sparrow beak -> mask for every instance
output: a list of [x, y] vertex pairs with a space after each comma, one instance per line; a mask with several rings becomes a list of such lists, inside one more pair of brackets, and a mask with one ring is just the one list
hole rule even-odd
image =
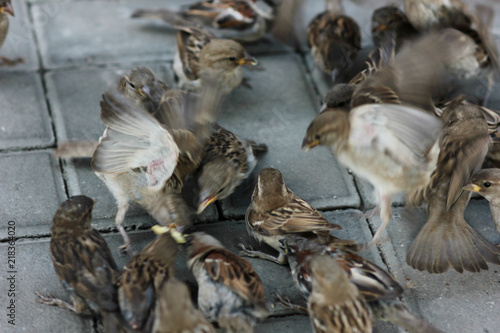
[[138, 91], [141, 96], [149, 98], [150, 96], [151, 91], [149, 86], [145, 85], [143, 87], [138, 89]]
[[372, 29], [372, 33], [375, 32], [377, 32], [387, 30], [387, 25], [381, 24], [382, 25], [377, 24], [373, 24]]
[[215, 195], [210, 197], [209, 198], [204, 200], [200, 203], [198, 207], [197, 214], [201, 214], [207, 207], [217, 199], [217, 195], [216, 197]]
[[303, 141], [302, 145], [302, 149], [305, 149], [306, 152], [314, 148], [319, 144], [319, 140], [317, 140], [309, 141], [306, 137]]
[[14, 17], [15, 16], [13, 7], [12, 6], [10, 3], [7, 3], [5, 7], [1, 7], [0, 9], [0, 13], [9, 14]]
[[249, 54], [245, 54], [245, 57], [238, 60], [237, 59], [237, 64], [241, 66], [244, 65], [250, 65], [254, 66], [258, 65], [258, 61], [253, 57], [252, 58]]
[[476, 193], [480, 192], [481, 188], [481, 187], [475, 184], [471, 183], [462, 187], [462, 189], [467, 191], [476, 192]]

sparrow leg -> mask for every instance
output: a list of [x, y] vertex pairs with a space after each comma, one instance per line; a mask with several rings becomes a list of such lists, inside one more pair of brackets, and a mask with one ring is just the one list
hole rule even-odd
[[491, 94], [492, 88], [494, 84], [494, 76], [493, 72], [492, 72], [488, 74], [487, 79], [487, 89], [485, 94], [483, 98], [482, 104], [481, 104], [482, 106], [486, 106], [487, 103]]
[[242, 250], [240, 253], [241, 256], [254, 257], [271, 261], [281, 265], [285, 265], [288, 261], [286, 255], [280, 253], [278, 257], [273, 256], [259, 251], [254, 250], [250, 247], [247, 249], [245, 245], [240, 243], [239, 246]]
[[57, 306], [64, 309], [69, 310], [76, 313], [81, 313], [77, 311], [77, 307], [72, 304], [71, 304], [60, 299], [54, 298], [50, 293], [46, 296], [38, 292], [35, 292], [38, 298], [37, 298], [36, 302], [46, 305], [53, 306]]
[[19, 63], [24, 63], [24, 62], [23, 58], [19, 58], [13, 59], [12, 60], [2, 56], [0, 56], [0, 62], [1, 60], [0, 66], [7, 66], [12, 67], [18, 64]]
[[382, 233], [386, 228], [390, 220], [392, 215], [391, 209], [392, 195], [382, 194], [380, 196], [380, 200], [379, 204], [380, 208], [380, 215], [382, 224], [381, 225], [376, 232], [373, 238], [369, 243], [367, 247], [368, 249], [372, 247], [377, 243], [380, 238]]
[[298, 313], [299, 314], [308, 314], [307, 308], [297, 304], [292, 303], [288, 297], [284, 297], [284, 298], [278, 293], [274, 294], [276, 295], [277, 300], [280, 304], [286, 308], [288, 308]]
[[372, 218], [380, 213], [380, 205], [377, 205], [377, 206], [371, 209], [370, 209], [363, 213], [360, 219], [362, 221], [366, 220], [367, 219]]
[[253, 89], [249, 81], [249, 78], [244, 77], [241, 83], [241, 87], [242, 86], [246, 88], [251, 90]]
[[115, 220], [115, 224], [123, 239], [124, 243], [123, 245], [119, 247], [121, 253], [127, 252], [130, 256], [135, 256], [136, 252], [133, 247], [130, 239], [123, 225], [124, 219], [125, 219], [125, 215], [129, 207], [129, 202], [119, 204], [118, 210], [116, 214]]

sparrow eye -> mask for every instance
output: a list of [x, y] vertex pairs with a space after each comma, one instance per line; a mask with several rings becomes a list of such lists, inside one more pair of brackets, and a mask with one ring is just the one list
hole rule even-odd
[[315, 135], [314, 139], [316, 140], [320, 140], [320, 135], [318, 134], [316, 135]]
[[131, 82], [129, 81], [127, 82], [131, 88], [135, 89], [135, 85]]
[[491, 183], [490, 182], [486, 182], [483, 184], [485, 188], [486, 186], [487, 188], [491, 186]]
[[229, 57], [228, 60], [232, 61], [236, 61], [236, 57]]

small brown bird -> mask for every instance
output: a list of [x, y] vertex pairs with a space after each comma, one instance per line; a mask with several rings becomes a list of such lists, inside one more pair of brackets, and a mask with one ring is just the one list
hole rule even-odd
[[198, 183], [200, 190], [200, 195], [198, 205], [198, 215], [214, 201], [223, 199], [231, 195], [237, 186], [252, 173], [257, 163], [256, 154], [268, 151], [265, 144], [257, 144], [252, 141], [245, 141], [241, 139], [235, 134], [225, 129], [218, 125], [214, 125], [215, 129], [214, 133], [210, 136], [205, 145], [205, 156], [201, 165], [201, 172], [198, 178]]
[[420, 31], [429, 30], [441, 30], [447, 28], [455, 29], [463, 34], [462, 38], [467, 40], [467, 47], [462, 50], [457, 56], [454, 62], [449, 64], [448, 69], [460, 77], [465, 79], [481, 75], [486, 74], [488, 81], [487, 89], [483, 101], [483, 106], [487, 101], [494, 82], [493, 79], [494, 72], [498, 72], [500, 67], [498, 50], [494, 39], [491, 33], [494, 16], [494, 10], [490, 6], [482, 5], [476, 5], [476, 13], [472, 13], [464, 2], [460, 0], [405, 0], [405, 10], [411, 23]]
[[215, 329], [200, 311], [194, 307], [188, 287], [182, 282], [171, 276], [163, 285], [162, 289], [157, 293], [157, 297], [154, 317], [151, 330], [146, 330], [147, 332], [158, 333], [177, 333], [181, 332], [206, 333], [215, 333]]
[[280, 253], [277, 257], [257, 251], [247, 250], [244, 245], [240, 245], [243, 249], [242, 254], [249, 256], [255, 256], [281, 264], [287, 264], [287, 257], [282, 248], [281, 241], [285, 239], [291, 234], [297, 234], [307, 236], [316, 240], [321, 243], [326, 243], [334, 239], [330, 234], [330, 230], [339, 230], [340, 226], [329, 222], [312, 206], [294, 193], [287, 187], [280, 171], [273, 168], [265, 168], [260, 173], [252, 197], [252, 201], [246, 212], [245, 219], [248, 233], [261, 242], [265, 242]]
[[418, 32], [409, 21], [405, 13], [404, 13], [397, 7], [393, 5], [390, 5], [379, 8], [373, 12], [371, 20], [371, 29], [373, 41], [376, 47], [380, 48], [387, 44], [394, 37], [396, 44], [396, 53], [405, 42], [414, 40], [419, 34]]
[[463, 187], [464, 190], [475, 192], [479, 194], [489, 201], [491, 214], [497, 229], [500, 233], [500, 193], [499, 189], [500, 179], [500, 169], [491, 168], [489, 169], [484, 169], [476, 171], [473, 175], [468, 184]]
[[261, 280], [249, 262], [227, 250], [217, 239], [205, 233], [197, 232], [187, 237], [191, 244], [188, 250], [188, 266], [192, 271], [198, 283], [198, 306], [208, 319], [212, 321], [217, 321], [220, 326], [230, 332], [253, 332], [253, 326], [267, 316], [268, 312], [265, 302], [265, 294]]
[[[0, 3], [0, 49], [4, 43], [8, 33], [9, 27], [9, 20], [7, 15], [14, 17], [14, 10], [10, 0], [1, 0]], [[18, 63], [23, 62], [23, 59], [20, 58], [13, 60], [0, 56], [0, 61], [2, 61], [0, 65], [14, 66]]]
[[118, 283], [118, 298], [121, 311], [125, 319], [133, 329], [141, 331], [151, 317], [154, 313], [155, 303], [163, 286], [170, 278], [174, 277], [178, 246], [177, 242], [173, 239], [170, 233], [164, 233], [150, 243], [138, 254], [132, 258], [123, 268]]
[[425, 186], [429, 181], [432, 173], [435, 169], [439, 148], [435, 143], [442, 123], [433, 115], [415, 108], [401, 105], [387, 104], [366, 104], [357, 107], [348, 112], [329, 109], [319, 114], [309, 126], [302, 147], [307, 150], [322, 144], [329, 147], [331, 151], [341, 162], [360, 176], [367, 179], [374, 185], [378, 198], [378, 203], [375, 212], [380, 211], [382, 225], [377, 231], [369, 245], [374, 245], [389, 222], [391, 215], [391, 206], [392, 198], [396, 193], [409, 191]]
[[373, 325], [371, 311], [358, 289], [349, 279], [346, 273], [337, 262], [335, 259], [328, 256], [316, 256], [311, 261], [311, 274], [312, 290], [307, 303], [312, 326], [314, 332], [343, 333], [355, 332], [364, 333], [371, 333]]
[[342, 0], [325, 0], [326, 10], [314, 17], [307, 27], [307, 36], [308, 44], [316, 64], [322, 71], [332, 76], [333, 82], [338, 74], [349, 66], [356, 56], [361, 47], [361, 35], [359, 26], [353, 19], [343, 14]]
[[159, 109], [152, 115], [117, 92], [111, 91], [104, 94], [101, 104], [101, 118], [108, 127], [101, 138], [92, 160], [92, 167], [98, 176], [106, 185], [117, 201], [118, 207], [115, 222], [124, 240], [125, 244], [123, 248], [133, 253], [128, 236], [123, 226], [125, 215], [131, 203], [136, 203], [148, 211], [160, 224], [167, 225], [173, 222], [180, 226], [190, 224], [188, 209], [182, 199], [177, 198], [181, 191], [185, 178], [197, 169], [204, 155], [204, 143], [210, 133], [208, 127], [214, 120], [220, 100], [220, 92], [216, 85], [208, 85], [198, 97], [173, 90], [167, 91], [160, 102]]
[[278, 3], [274, 0], [268, 1], [258, 1], [254, 0], [250, 1], [238, 0], [220, 0], [216, 1], [202, 1], [186, 6], [176, 11], [165, 9], [140, 9], [134, 12], [132, 18], [145, 18], [160, 19], [168, 24], [172, 24], [172, 18], [177, 17], [177, 20], [184, 20], [201, 25], [219, 38], [226, 38], [236, 40], [242, 42], [254, 42], [260, 40], [271, 30], [275, 16]]
[[121, 317], [119, 310], [116, 284], [118, 273], [118, 269], [110, 250], [105, 240], [96, 230], [91, 227], [91, 213], [95, 202], [91, 198], [84, 196], [73, 196], [60, 205], [53, 218], [51, 230], [50, 252], [56, 275], [71, 298], [71, 304], [58, 299], [54, 299], [51, 295], [44, 296], [39, 293], [37, 302], [48, 305], [56, 305], [80, 314], [84, 313], [88, 309], [93, 313], [102, 315], [106, 327], [112, 320], [126, 332], [126, 324]]
[[487, 262], [500, 264], [500, 250], [471, 228], [464, 219], [463, 215], [470, 197], [469, 193], [464, 192], [462, 188], [470, 178], [473, 172], [480, 168], [491, 141], [484, 115], [479, 107], [463, 102], [463, 97], [458, 97], [451, 102], [443, 112], [442, 118], [445, 125], [438, 140], [440, 148], [436, 169], [432, 175], [429, 185], [419, 191], [410, 195], [410, 201], [419, 204], [424, 200], [428, 205], [428, 220], [422, 228], [408, 251], [406, 259], [409, 265], [419, 270], [425, 270], [431, 273], [442, 273], [447, 271], [450, 266], [460, 273], [464, 271], [477, 272], [483, 269], [488, 269]]

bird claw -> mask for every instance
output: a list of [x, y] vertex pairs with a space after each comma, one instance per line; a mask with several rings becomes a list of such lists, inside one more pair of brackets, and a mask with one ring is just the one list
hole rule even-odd
[[304, 313], [307, 314], [307, 309], [304, 307], [297, 304], [292, 303], [289, 297], [282, 297], [279, 293], [275, 293], [277, 300], [283, 307], [290, 309], [297, 312], [297, 313], [304, 314]]
[[248, 246], [243, 245], [245, 244], [239, 243], [238, 246], [239, 247], [241, 248], [240, 255], [252, 257], [255, 257], [257, 251], [254, 250], [252, 246], [248, 245]]
[[137, 253], [133, 247], [131, 242], [130, 240], [126, 242], [123, 245], [119, 246], [119, 251], [120, 255], [124, 255], [128, 254], [131, 257], [135, 256], [136, 252]]
[[35, 292], [35, 295], [39, 298], [37, 298], [36, 302], [39, 303], [47, 305], [53, 305], [55, 304], [54, 300], [55, 301], [54, 297], [49, 293], [46, 295], [44, 295], [39, 292]]

